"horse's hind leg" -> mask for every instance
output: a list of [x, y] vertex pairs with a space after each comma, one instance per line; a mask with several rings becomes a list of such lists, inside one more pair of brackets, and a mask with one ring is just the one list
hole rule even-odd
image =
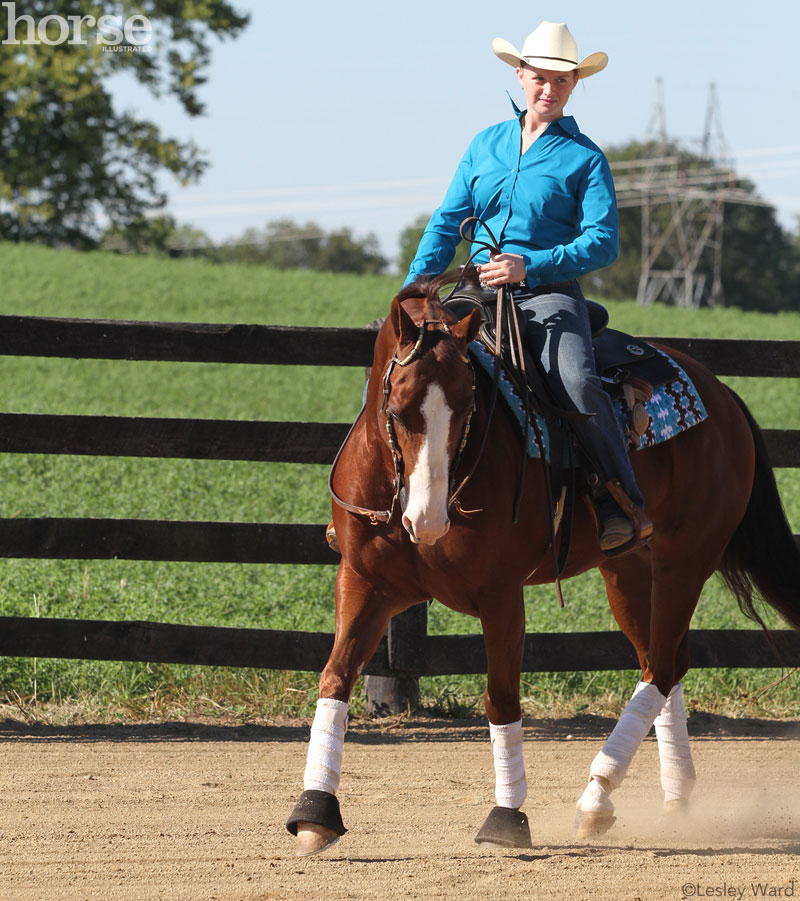
[[662, 789], [664, 793], [664, 813], [669, 816], [687, 811], [689, 798], [696, 782], [696, 774], [692, 758], [687, 725], [687, 715], [683, 700], [682, 685], [680, 681], [673, 687], [661, 712], [654, 722], [659, 752]]
[[[621, 784], [634, 755], [651, 726], [655, 723], [660, 755], [662, 788], [665, 792], [665, 811], [672, 812], [685, 807], [695, 779], [688, 739], [680, 679], [688, 669], [688, 627], [702, 584], [700, 580], [696, 592], [683, 579], [669, 596], [663, 579], [653, 586], [651, 559], [647, 553], [642, 553], [607, 562], [602, 568], [612, 611], [621, 628], [636, 648], [643, 676], [610, 737], [591, 765], [589, 783], [578, 803], [575, 831], [580, 835], [600, 834], [615, 822], [609, 794]], [[668, 609], [657, 600], [668, 596], [672, 601]]]
[[489, 721], [495, 771], [495, 792], [496, 804], [474, 840], [480, 845], [531, 848], [530, 832], [526, 815], [519, 810], [528, 795], [522, 748], [522, 725], [519, 698], [519, 686], [525, 633], [524, 606], [521, 587], [494, 596], [489, 614], [482, 621], [488, 664], [488, 673], [485, 705]]
[[342, 560], [336, 580], [336, 623], [334, 647], [320, 678], [320, 694], [311, 731], [304, 777], [304, 790], [287, 823], [287, 829], [297, 837], [297, 853], [302, 856], [316, 853], [331, 845], [345, 832], [336, 795], [340, 779], [344, 737], [347, 727], [348, 702], [355, 682], [380, 641], [393, 610], [371, 585], [355, 573]]
[[[612, 560], [601, 568], [605, 580], [610, 607], [621, 629], [633, 644], [643, 673], [646, 667], [646, 660], [650, 637], [650, 597], [652, 592], [651, 555], [643, 553]], [[689, 742], [686, 713], [681, 682], [677, 681], [670, 691], [664, 706], [654, 722], [659, 752], [662, 789], [664, 793], [664, 812], [670, 814], [685, 810], [696, 778]], [[688, 629], [678, 646], [674, 678], [681, 678], [689, 668]]]

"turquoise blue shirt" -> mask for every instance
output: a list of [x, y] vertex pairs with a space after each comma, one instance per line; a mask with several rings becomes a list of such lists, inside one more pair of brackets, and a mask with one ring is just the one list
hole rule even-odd
[[[491, 126], [475, 136], [460, 163], [442, 203], [426, 227], [405, 284], [422, 274], [435, 276], [448, 269], [459, 241], [459, 225], [463, 219], [474, 214], [487, 222], [503, 251], [524, 256], [528, 285], [534, 286], [569, 280], [613, 263], [618, 254], [618, 223], [614, 185], [608, 161], [602, 151], [580, 131], [573, 117], [569, 116], [551, 123], [525, 153], [521, 155], [520, 122], [517, 118]], [[488, 252], [483, 251], [474, 257], [477, 263], [488, 261]], [[478, 226], [475, 238], [488, 240], [485, 230]]]

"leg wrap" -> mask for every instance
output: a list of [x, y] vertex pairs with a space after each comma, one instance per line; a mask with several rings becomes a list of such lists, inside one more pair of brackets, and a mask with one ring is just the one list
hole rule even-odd
[[695, 784], [696, 774], [692, 760], [687, 727], [687, 716], [683, 700], [682, 687], [680, 683], [673, 687], [661, 712], [654, 721], [659, 750], [661, 773], [661, 784], [665, 794], [665, 802], [688, 798]]
[[650, 729], [656, 716], [661, 712], [666, 700], [654, 684], [645, 683], [640, 681], [614, 729], [605, 744], [592, 763], [590, 769], [590, 776], [600, 776], [606, 778], [614, 789], [621, 784], [636, 751]]
[[311, 729], [304, 780], [304, 790], [309, 791], [318, 791], [335, 794], [338, 789], [341, 774], [343, 742], [348, 720], [347, 715], [348, 703], [331, 699], [320, 698], [317, 703], [316, 713]]
[[586, 813], [600, 814], [604, 814], [610, 817], [614, 810], [614, 806], [605, 790], [598, 780], [590, 777], [588, 784], [577, 804], [579, 810]]
[[522, 750], [522, 720], [510, 724], [497, 726], [490, 723], [490, 730], [496, 779], [495, 795], [497, 806], [505, 808], [519, 808], [525, 801], [527, 794], [527, 787]]

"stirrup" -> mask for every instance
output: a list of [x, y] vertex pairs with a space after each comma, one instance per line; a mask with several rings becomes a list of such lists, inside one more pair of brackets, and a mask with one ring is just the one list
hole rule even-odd
[[[605, 484], [605, 489], [631, 523], [633, 528], [633, 535], [629, 540], [615, 547], [602, 549], [605, 556], [612, 557], [635, 550], [647, 544], [653, 533], [653, 523], [649, 516], [626, 495], [618, 479], [611, 479]], [[599, 541], [602, 534], [602, 526], [594, 506], [590, 503], [590, 508], [595, 519]]]

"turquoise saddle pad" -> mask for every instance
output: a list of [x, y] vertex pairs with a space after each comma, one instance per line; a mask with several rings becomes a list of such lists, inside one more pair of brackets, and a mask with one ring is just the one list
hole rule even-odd
[[[651, 420], [650, 426], [640, 440], [637, 450], [651, 447], [668, 440], [706, 419], [708, 414], [695, 387], [684, 370], [663, 351], [656, 351], [668, 359], [677, 370], [679, 376], [672, 381], [656, 388], [652, 397], [645, 405]], [[512, 384], [501, 370], [499, 388], [500, 393], [523, 430], [525, 418], [521, 400]], [[468, 346], [473, 358], [491, 377], [494, 372], [494, 358], [481, 341], [474, 341]], [[623, 399], [612, 399], [612, 406], [624, 432], [629, 420], [628, 408]], [[535, 438], [535, 430], [531, 426], [528, 438], [528, 455], [532, 458], [538, 458], [540, 454]], [[537, 422], [543, 436], [545, 449], [549, 462], [550, 446], [548, 430], [543, 418], [536, 414]]]

